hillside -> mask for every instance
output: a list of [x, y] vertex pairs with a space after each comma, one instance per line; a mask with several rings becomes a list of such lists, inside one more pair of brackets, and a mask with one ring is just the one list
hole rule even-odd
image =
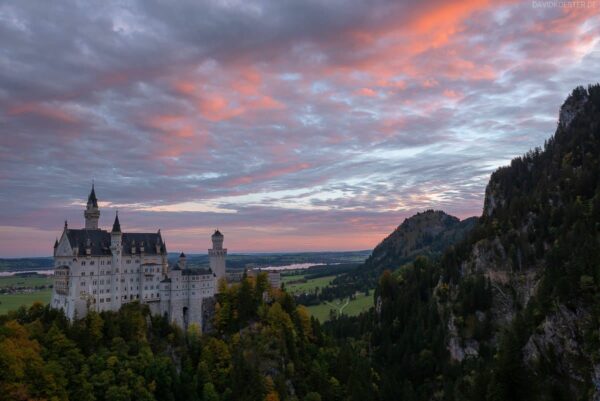
[[352, 295], [358, 291], [367, 291], [374, 288], [381, 273], [386, 269], [395, 270], [419, 256], [426, 256], [433, 259], [438, 258], [446, 248], [464, 239], [476, 224], [478, 218], [472, 217], [461, 221], [456, 217], [447, 214], [442, 211], [428, 210], [405, 219], [392, 233], [376, 246], [367, 260], [354, 271], [342, 275], [335, 279], [328, 288], [323, 289], [321, 297], [328, 300]]
[[475, 216], [462, 221], [441, 211], [428, 210], [408, 218], [377, 246], [365, 263], [365, 269], [373, 269], [380, 270], [397, 267], [405, 262], [412, 260], [419, 255], [431, 257], [439, 256], [449, 246], [463, 239], [478, 220]]
[[[381, 275], [375, 294], [375, 309], [355, 319], [343, 317], [326, 325], [326, 331], [344, 341], [350, 338], [367, 338], [373, 368], [380, 375], [378, 399], [446, 400], [600, 400], [600, 296], [600, 150], [600, 85], [575, 89], [562, 106], [555, 135], [544, 144], [493, 173], [486, 190], [483, 215], [464, 240], [448, 248], [439, 261], [419, 257], [409, 266]], [[392, 267], [402, 263], [404, 255], [374, 252], [370, 261], [390, 259], [384, 263]]]
[[[499, 351], [522, 373], [522, 377], [498, 389], [500, 394], [510, 394], [515, 399], [537, 399], [531, 392], [531, 384], [519, 381], [528, 378], [538, 385], [539, 399], [546, 397], [587, 398], [593, 393], [598, 398], [600, 391], [594, 384], [600, 377], [600, 363], [598, 349], [598, 309], [600, 301], [596, 294], [600, 284], [600, 255], [597, 250], [600, 242], [600, 86], [575, 89], [562, 106], [556, 133], [543, 147], [529, 152], [493, 174], [486, 190], [484, 213], [472, 239], [455, 253], [448, 253], [445, 262], [450, 298], [453, 302], [467, 282], [472, 282], [482, 275], [489, 284], [492, 296], [490, 304], [476, 307], [474, 312], [489, 313], [492, 329], [488, 335], [477, 339], [456, 322], [454, 310], [449, 313], [449, 349], [452, 360], [462, 361], [468, 354], [479, 356], [484, 353], [483, 349], [501, 342]], [[505, 336], [500, 336], [501, 330], [507, 330]]]

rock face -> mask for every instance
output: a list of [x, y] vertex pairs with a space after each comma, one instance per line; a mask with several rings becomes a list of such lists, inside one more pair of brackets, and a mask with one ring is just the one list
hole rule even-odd
[[563, 305], [558, 305], [556, 312], [546, 317], [538, 327], [536, 333], [531, 336], [523, 349], [524, 359], [530, 366], [538, 363], [543, 359], [551, 359], [557, 371], [566, 376], [571, 377], [583, 383], [590, 372], [582, 371], [580, 361], [587, 358], [582, 346], [583, 340], [581, 335], [584, 331], [583, 327], [588, 323], [591, 316], [587, 309], [580, 307], [572, 310]]
[[564, 129], [568, 128], [570, 124], [573, 120], [584, 108], [585, 103], [588, 101], [588, 93], [584, 88], [580, 87], [574, 90], [572, 94], [564, 103], [561, 107], [559, 117], [559, 126]]
[[[538, 149], [512, 161], [510, 166], [501, 168], [493, 174], [486, 189], [483, 214], [475, 230], [483, 234], [470, 242], [467, 253], [460, 266], [462, 280], [481, 274], [490, 282], [493, 292], [493, 301], [490, 310], [493, 316], [494, 334], [487, 340], [492, 347], [498, 346], [497, 338], [522, 310], [529, 310], [536, 322], [522, 348], [523, 362], [535, 372], [540, 365], [549, 366], [552, 375], [568, 385], [576, 398], [593, 391], [593, 400], [600, 400], [600, 366], [597, 355], [590, 355], [588, 342], [591, 334], [597, 336], [597, 319], [592, 312], [598, 308], [595, 298], [585, 293], [600, 288], [590, 272], [582, 273], [586, 266], [595, 264], [593, 250], [600, 246], [600, 225], [597, 221], [600, 201], [600, 87], [576, 88], [561, 107], [556, 135], [547, 142], [544, 150]], [[455, 316], [451, 314], [448, 322], [447, 348], [452, 359], [461, 362], [470, 354], [476, 356], [476, 347], [456, 329]], [[556, 271], [564, 271], [564, 280], [571, 280], [569, 284], [562, 283]], [[588, 248], [580, 247], [583, 242], [590, 243]], [[562, 263], [553, 263], [559, 256]], [[584, 256], [578, 252], [589, 252]]]

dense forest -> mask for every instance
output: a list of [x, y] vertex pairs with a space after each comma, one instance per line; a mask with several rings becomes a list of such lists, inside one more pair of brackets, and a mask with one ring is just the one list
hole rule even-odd
[[352, 347], [337, 347], [325, 340], [317, 321], [311, 319], [304, 308], [296, 306], [292, 297], [283, 291], [270, 289], [264, 273], [255, 278], [247, 277], [238, 284], [221, 288], [215, 313], [213, 335], [201, 335], [198, 327], [192, 326], [185, 332], [158, 316], [151, 316], [147, 307], [136, 303], [124, 306], [119, 312], [89, 313], [85, 318], [69, 323], [61, 313], [39, 304], [0, 317], [0, 400], [198, 400], [271, 400], [292, 399], [313, 401], [323, 399], [339, 400], [350, 399], [360, 400], [373, 389], [367, 357], [354, 352]]
[[243, 279], [240, 284], [220, 288], [211, 333], [202, 335], [194, 325], [184, 332], [135, 303], [116, 312], [93, 313], [70, 324], [60, 313], [38, 304], [0, 317], [0, 400], [334, 400], [382, 400], [600, 400], [600, 150], [600, 85], [575, 89], [563, 105], [556, 133], [544, 146], [512, 161], [511, 165], [495, 171], [487, 187], [483, 215], [463, 236], [437, 255], [393, 255], [379, 260], [373, 308], [357, 317], [341, 316], [321, 325], [284, 290], [269, 289], [265, 275]]

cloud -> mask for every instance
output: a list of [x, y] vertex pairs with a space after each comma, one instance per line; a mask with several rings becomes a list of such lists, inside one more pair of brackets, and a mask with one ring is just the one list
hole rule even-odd
[[531, 3], [510, 1], [341, 1], [272, 2], [258, 1], [181, 1], [171, 4], [152, 0], [141, 2], [105, 2], [93, 9], [79, 2], [5, 3], [0, 4], [0, 200], [0, 256], [46, 254], [65, 217], [75, 226], [82, 225], [82, 206], [93, 178], [103, 207], [102, 218], [106, 227], [118, 205], [127, 229], [164, 230], [171, 245], [191, 252], [205, 249], [205, 236], [214, 227], [224, 228], [231, 250], [369, 249], [407, 216], [428, 208], [440, 208], [463, 217], [480, 214], [486, 180], [494, 169], [547, 139], [554, 131], [559, 105], [574, 86], [595, 82], [600, 58], [600, 9], [533, 8]]

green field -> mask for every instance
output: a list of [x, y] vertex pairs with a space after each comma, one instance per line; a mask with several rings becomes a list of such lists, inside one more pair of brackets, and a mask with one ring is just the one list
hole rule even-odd
[[287, 284], [288, 282], [297, 280], [304, 279], [305, 278], [305, 274], [295, 274], [291, 275], [282, 275], [281, 278], [282, 282]]
[[18, 287], [33, 287], [47, 285], [52, 285], [52, 277], [21, 277], [11, 276], [9, 277], [0, 277], [0, 288], [11, 287], [17, 286]]
[[21, 305], [30, 306], [35, 302], [38, 301], [45, 303], [49, 303], [51, 298], [52, 290], [48, 289], [46, 290], [38, 291], [30, 293], [22, 294], [6, 294], [8, 295], [0, 294], [0, 314], [3, 314], [9, 311], [18, 309]]
[[326, 286], [336, 277], [335, 275], [316, 278], [307, 280], [305, 283], [287, 284], [291, 281], [304, 279], [304, 275], [299, 275], [297, 276], [288, 276], [284, 278], [284, 283], [286, 283], [286, 290], [291, 293], [295, 294], [313, 291], [316, 288], [322, 288]]
[[323, 322], [329, 319], [331, 310], [341, 311], [342, 314], [350, 316], [355, 316], [368, 309], [373, 306], [373, 297], [372, 292], [368, 295], [364, 295], [364, 292], [355, 297], [357, 298], [346, 303], [346, 299], [342, 300], [335, 300], [334, 302], [324, 303], [318, 305], [306, 307], [311, 315]]

